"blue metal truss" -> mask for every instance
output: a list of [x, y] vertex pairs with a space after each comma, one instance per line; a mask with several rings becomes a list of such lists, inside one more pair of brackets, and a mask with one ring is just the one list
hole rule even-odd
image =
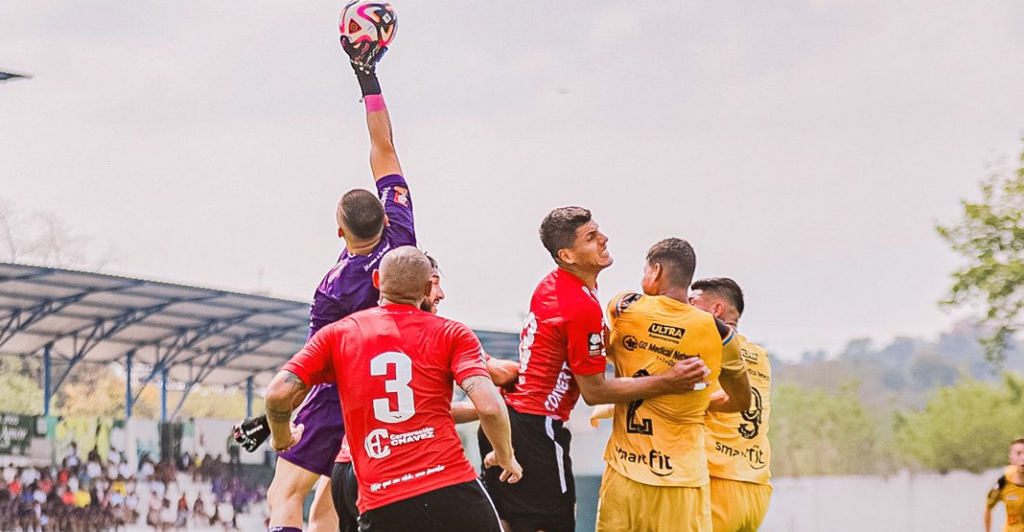
[[[295, 330], [295, 326], [282, 326], [278, 327], [269, 327], [259, 332], [239, 338], [232, 342], [212, 349], [207, 353], [196, 355], [179, 365], [190, 365], [190, 377], [185, 384], [185, 389], [170, 419], [175, 418], [195, 385], [201, 384], [216, 369], [243, 355], [248, 354], [262, 346], [283, 336]], [[202, 357], [206, 356], [206, 360], [198, 367], [190, 363]], [[192, 372], [198, 370], [197, 374]]]
[[98, 320], [92, 325], [55, 336], [54, 341], [69, 337], [72, 339], [72, 353], [67, 357], [68, 367], [55, 384], [53, 391], [57, 391], [77, 364], [83, 360], [88, 353], [102, 342], [128, 327], [141, 321], [163, 310], [172, 305], [182, 302], [181, 300], [174, 300], [143, 308], [133, 309], [114, 317]]
[[6, 323], [0, 333], [0, 348], [18, 333], [26, 329], [33, 324], [48, 316], [56, 313], [68, 306], [78, 302], [90, 295], [102, 291], [93, 289], [62, 298], [43, 300], [32, 307], [12, 309], [11, 313], [2, 319], [6, 319]]
[[[259, 312], [253, 311], [243, 315], [229, 318], [219, 318], [210, 320], [195, 328], [181, 328], [173, 335], [162, 338], [153, 343], [142, 344], [138, 346], [153, 345], [157, 350], [157, 358], [146, 377], [140, 381], [140, 388], [134, 398], [136, 402], [146, 386], [156, 378], [165, 369], [169, 369], [174, 366], [178, 357], [194, 348], [197, 343], [219, 334], [229, 328], [245, 321]], [[168, 344], [163, 344], [168, 340], [172, 341]]]

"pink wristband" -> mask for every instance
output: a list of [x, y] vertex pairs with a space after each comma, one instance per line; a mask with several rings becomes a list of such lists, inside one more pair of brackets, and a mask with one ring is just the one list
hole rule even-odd
[[365, 108], [367, 113], [371, 113], [387, 109], [382, 95], [377, 94], [375, 95], [368, 95], [364, 97]]

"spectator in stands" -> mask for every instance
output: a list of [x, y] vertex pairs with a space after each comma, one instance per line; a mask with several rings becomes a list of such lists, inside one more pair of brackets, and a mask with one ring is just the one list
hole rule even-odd
[[78, 453], [78, 449], [76, 441], [72, 441], [66, 454], [65, 461], [67, 467], [72, 468], [76, 468], [80, 463], [80, 459]]
[[178, 501], [175, 524], [175, 527], [180, 529], [186, 527], [188, 521], [190, 516], [188, 502], [184, 493], [184, 491]]
[[209, 515], [207, 515], [205, 508], [205, 504], [200, 494], [197, 496], [192, 508], [192, 514], [193, 522], [198, 523], [202, 523], [209, 520]]
[[165, 497], [162, 502], [162, 507], [159, 516], [159, 525], [158, 530], [165, 531], [170, 529], [175, 524], [176, 518], [176, 512], [171, 506], [171, 501]]

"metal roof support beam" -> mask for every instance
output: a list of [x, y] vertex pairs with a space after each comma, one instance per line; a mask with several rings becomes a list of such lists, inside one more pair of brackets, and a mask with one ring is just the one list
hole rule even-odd
[[[199, 370], [198, 376], [192, 377], [187, 381], [185, 392], [171, 418], [176, 417], [184, 402], [194, 386], [202, 383], [213, 371], [234, 359], [244, 355], [290, 332], [292, 328], [269, 329], [258, 337], [247, 337], [234, 343], [233, 349], [211, 353], [204, 364]], [[251, 404], [249, 407], [251, 412]]]
[[45, 300], [28, 309], [15, 309], [7, 318], [7, 323], [0, 332], [0, 348], [19, 332], [24, 330], [34, 323], [49, 315], [57, 313], [64, 308], [81, 300], [87, 296], [97, 291], [89, 290], [66, 298]]
[[254, 381], [254, 377], [250, 375], [246, 380], [246, 418], [251, 418], [253, 415], [253, 397]]
[[51, 356], [52, 344], [48, 344], [44, 347], [43, 356], [44, 385], [43, 406], [44, 416], [49, 418], [50, 412], [52, 376], [51, 371]]
[[175, 419], [183, 406], [185, 401], [190, 394], [194, 385], [197, 383], [191, 380], [185, 384], [185, 388], [182, 395], [177, 404], [171, 416], [171, 420]]
[[[279, 338], [296, 329], [292, 326], [280, 326], [278, 327], [268, 327], [256, 332], [237, 338], [229, 343], [209, 348], [202, 353], [196, 354], [179, 362], [180, 365], [189, 365], [193, 362], [206, 356], [211, 360], [219, 355], [227, 358], [226, 362], [236, 358], [238, 354], [248, 353], [254, 351], [263, 345]], [[204, 364], [204, 368], [209, 364]]]
[[161, 422], [165, 424], [168, 420], [167, 397], [167, 389], [169, 377], [167, 368], [162, 369], [161, 396]]
[[132, 386], [132, 373], [135, 350], [132, 350], [127, 353], [125, 369], [126, 369], [126, 381], [125, 404], [125, 421], [130, 420], [132, 416], [133, 403]]
[[109, 338], [131, 325], [135, 324], [177, 302], [171, 301], [150, 307], [139, 309], [135, 309], [110, 319], [97, 320], [88, 335], [80, 342], [79, 334], [85, 331], [85, 327], [61, 337], [72, 336], [74, 353], [68, 361], [69, 365], [54, 387], [54, 391], [58, 390], [78, 363], [94, 348], [104, 340]]
[[[141, 384], [146, 385], [159, 374], [160, 370], [165, 367], [170, 367], [177, 358], [192, 348], [199, 342], [222, 332], [258, 314], [254, 311], [241, 316], [225, 319], [220, 318], [208, 321], [198, 328], [192, 329], [179, 329], [176, 335], [165, 337], [152, 344], [145, 344], [139, 345], [155, 345], [158, 354], [157, 359], [150, 373], [143, 380]], [[170, 345], [162, 346], [161, 342], [171, 339]], [[161, 346], [163, 347], [164, 355], [159, 355]]]

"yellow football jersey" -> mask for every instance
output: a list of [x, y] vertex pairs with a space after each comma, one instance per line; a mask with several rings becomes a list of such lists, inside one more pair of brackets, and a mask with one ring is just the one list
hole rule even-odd
[[[615, 405], [612, 433], [604, 457], [609, 466], [633, 481], [654, 486], [701, 487], [709, 482], [704, 440], [704, 421], [711, 391], [706, 389], [661, 396]], [[723, 369], [734, 375], [746, 370], [738, 349], [728, 349], [728, 360], [723, 360], [723, 346], [733, 340], [733, 334], [726, 328], [721, 331], [712, 315], [669, 297], [643, 295], [626, 292], [613, 299], [608, 308], [610, 333], [607, 350], [619, 376], [642, 377], [662, 373], [683, 358], [700, 357], [711, 371], [710, 380], [716, 382]]]
[[990, 509], [1000, 502], [1004, 503], [1007, 517], [1007, 521], [1003, 528], [1004, 532], [1024, 532], [1024, 486], [1016, 484], [1012, 481], [1015, 472], [1015, 468], [1011, 466], [1006, 469], [1006, 473], [1000, 477], [990, 491], [987, 498], [987, 504]]
[[[736, 336], [746, 365], [748, 378], [751, 385], [751, 410], [738, 413], [708, 412], [706, 421], [707, 433], [707, 451], [710, 475], [717, 478], [762, 484], [769, 484], [771, 449], [768, 437], [770, 410], [771, 367], [768, 355], [765, 349], [749, 341], [737, 332]], [[720, 390], [721, 386], [715, 381], [711, 385], [712, 391]]]

